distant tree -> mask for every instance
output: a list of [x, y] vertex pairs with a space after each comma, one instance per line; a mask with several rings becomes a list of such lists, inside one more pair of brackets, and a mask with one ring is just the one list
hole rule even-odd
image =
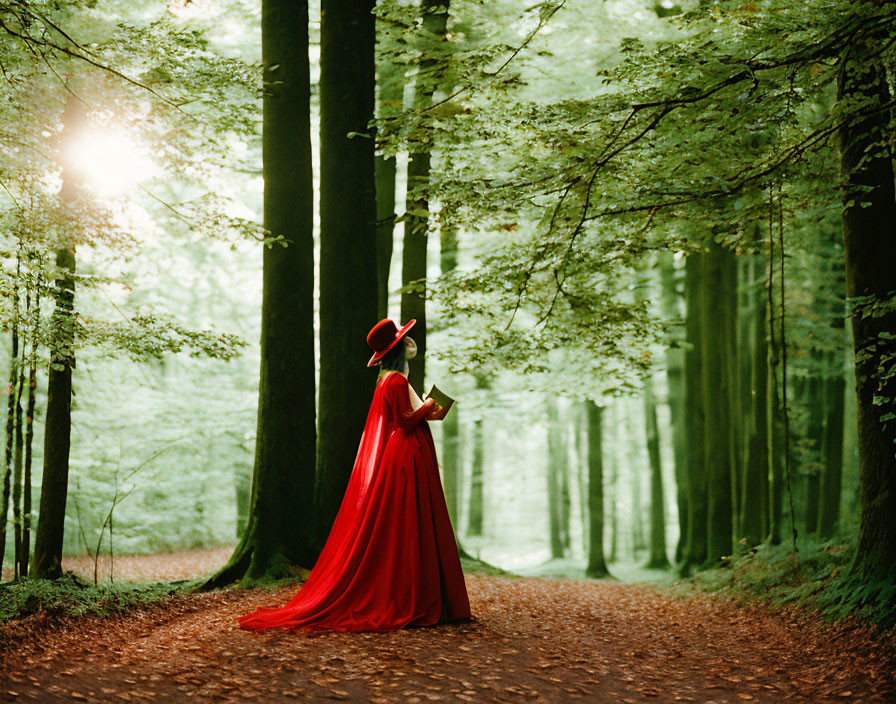
[[589, 537], [589, 548], [587, 557], [586, 574], [590, 577], [604, 577], [609, 574], [604, 556], [604, 520], [605, 516], [604, 505], [603, 477], [602, 422], [603, 408], [592, 401], [587, 401], [586, 405], [587, 423], [588, 503], [589, 515], [588, 529]]

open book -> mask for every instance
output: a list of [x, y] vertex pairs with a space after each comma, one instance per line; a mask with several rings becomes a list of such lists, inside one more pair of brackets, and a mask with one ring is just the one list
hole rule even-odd
[[431, 398], [440, 406], [445, 409], [445, 413], [447, 416], [447, 413], [455, 401], [454, 399], [450, 397], [440, 390], [437, 386], [433, 384], [429, 391], [425, 394], [424, 399]]

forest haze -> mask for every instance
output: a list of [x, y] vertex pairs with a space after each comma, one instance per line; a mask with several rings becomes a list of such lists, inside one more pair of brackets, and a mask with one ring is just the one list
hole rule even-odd
[[4, 591], [74, 571], [92, 583], [115, 581], [115, 556], [225, 547], [226, 558], [189, 576], [196, 590], [300, 581], [318, 558], [346, 491], [377, 377], [365, 336], [378, 319], [417, 320], [408, 380], [421, 397], [434, 384], [458, 401], [444, 421], [433, 424], [445, 496], [464, 566], [534, 575], [707, 584], [893, 626], [896, 609], [896, 3], [886, 0], [601, 0], [216, 0], [0, 0], [0, 216], [3, 224], [0, 368], [8, 374], [0, 547]]

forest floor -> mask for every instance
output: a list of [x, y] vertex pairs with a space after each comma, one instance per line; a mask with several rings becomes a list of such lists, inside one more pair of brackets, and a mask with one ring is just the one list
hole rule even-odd
[[[896, 702], [896, 643], [867, 627], [843, 622], [832, 625], [798, 612], [771, 611], [765, 606], [742, 607], [706, 594], [683, 599], [655, 586], [598, 580], [466, 574], [473, 618], [468, 622], [380, 633], [279, 631], [249, 632], [239, 630], [236, 618], [260, 606], [282, 604], [295, 594], [296, 584], [275, 590], [253, 589], [173, 595], [154, 605], [137, 607], [121, 615], [50, 616], [40, 613], [0, 625], [0, 702], [257, 702], [332, 701], [425, 703], [430, 702], [697, 702], [718, 704], [740, 702]], [[173, 579], [204, 573], [224, 560], [212, 550], [115, 560], [115, 572], [120, 579]], [[92, 576], [92, 562], [81, 571]]]

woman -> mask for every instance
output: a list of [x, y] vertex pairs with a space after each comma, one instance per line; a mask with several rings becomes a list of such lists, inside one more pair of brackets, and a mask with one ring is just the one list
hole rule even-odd
[[430, 399], [422, 402], [407, 381], [408, 360], [416, 355], [416, 343], [406, 335], [416, 322], [412, 319], [399, 330], [393, 321], [384, 318], [369, 333], [366, 340], [374, 352], [367, 366], [380, 365], [381, 369], [353, 469], [341, 506], [319, 558], [305, 583], [290, 602], [279, 608], [263, 607], [239, 618], [240, 627], [251, 631], [272, 628], [298, 628], [307, 630], [380, 631], [427, 625], [470, 617], [470, 608], [458, 552], [441, 485], [435, 449], [427, 420], [441, 420], [446, 412]]

